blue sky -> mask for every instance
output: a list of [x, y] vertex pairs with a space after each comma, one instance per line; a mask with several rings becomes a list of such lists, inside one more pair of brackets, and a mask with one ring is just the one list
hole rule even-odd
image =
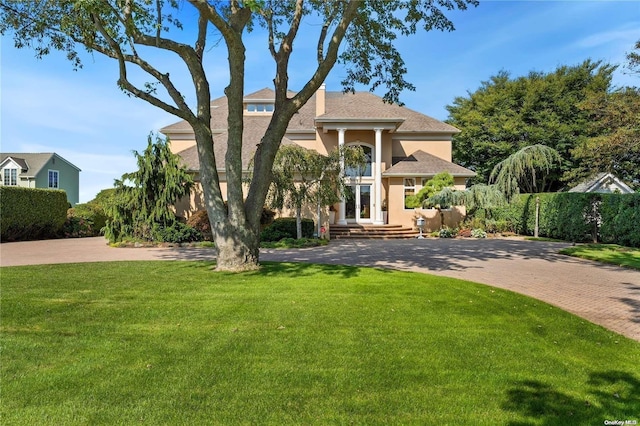
[[[502, 70], [509, 71], [514, 78], [534, 71], [550, 72], [560, 65], [576, 65], [589, 58], [612, 64], [622, 64], [626, 54], [640, 37], [640, 1], [535, 1], [481, 1], [480, 7], [448, 14], [457, 29], [453, 32], [428, 32], [401, 39], [399, 45], [408, 69], [407, 79], [416, 86], [416, 92], [405, 92], [401, 98], [407, 107], [442, 120], [447, 118], [446, 108], [455, 98], [476, 90], [482, 82]], [[179, 120], [165, 112], [124, 94], [116, 87], [117, 69], [116, 63], [96, 55], [82, 54], [84, 68], [76, 72], [62, 53], [55, 53], [41, 60], [35, 59], [32, 50], [15, 50], [11, 37], [4, 36], [1, 43], [0, 90], [0, 150], [4, 152], [56, 152], [81, 168], [80, 202], [90, 201], [100, 189], [112, 187], [114, 179], [136, 168], [131, 150], [143, 150], [149, 133]], [[273, 67], [260, 32], [254, 32], [247, 37], [247, 93], [272, 85]], [[297, 91], [310, 75], [313, 55], [313, 42], [307, 50], [303, 43], [318, 28], [312, 21], [302, 25], [302, 37], [294, 46], [295, 61], [291, 70], [290, 88]], [[226, 55], [222, 49], [210, 49], [206, 62], [213, 98], [222, 96], [227, 80]], [[158, 57], [183, 89], [187, 99], [193, 99], [187, 73], [179, 68], [172, 59]], [[624, 74], [622, 68], [615, 73], [614, 85], [639, 85], [640, 77]], [[344, 71], [337, 67], [326, 80], [327, 90], [338, 90]]]

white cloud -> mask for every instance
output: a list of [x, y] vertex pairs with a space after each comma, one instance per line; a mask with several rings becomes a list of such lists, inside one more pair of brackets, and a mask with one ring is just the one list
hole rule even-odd
[[627, 24], [622, 28], [618, 29], [614, 29], [593, 34], [576, 41], [574, 45], [579, 48], [591, 48], [614, 44], [618, 45], [622, 44], [627, 46], [629, 50], [635, 42], [640, 38], [640, 22], [639, 22], [632, 26]]

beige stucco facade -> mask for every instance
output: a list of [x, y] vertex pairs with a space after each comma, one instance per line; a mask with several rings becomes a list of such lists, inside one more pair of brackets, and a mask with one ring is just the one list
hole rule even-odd
[[[459, 130], [410, 109], [384, 103], [377, 96], [366, 93], [356, 95], [325, 91], [324, 85], [292, 120], [285, 138], [292, 143], [325, 154], [342, 146], [357, 145], [363, 147], [371, 162], [359, 178], [346, 178], [349, 184], [349, 193], [335, 207], [336, 224], [381, 224], [385, 222], [414, 227], [416, 219], [421, 216], [427, 220], [426, 230], [439, 229], [443, 216], [445, 224], [452, 226], [464, 217], [464, 209], [458, 207], [447, 211], [406, 209], [403, 202], [408, 191], [419, 192], [423, 182], [445, 170], [453, 175], [457, 189], [464, 189], [466, 179], [475, 173], [452, 163], [452, 137]], [[193, 148], [195, 144], [192, 132], [181, 122], [161, 130], [171, 139], [172, 151], [184, 157], [197, 178], [198, 167]], [[245, 97], [245, 132], [251, 132], [251, 125], [269, 113], [264, 112], [256, 113], [255, 103], [268, 104], [272, 91], [265, 89]], [[201, 187], [198, 183], [190, 198], [184, 200], [176, 206], [177, 213], [184, 218], [204, 207]], [[212, 101], [217, 104], [214, 113], [224, 114], [224, 98]], [[224, 172], [217, 160], [223, 194], [227, 194]], [[316, 206], [309, 206], [305, 214], [317, 221]], [[328, 226], [328, 208], [323, 208], [320, 223]], [[218, 124], [212, 123], [212, 129], [222, 128], [224, 122], [217, 116]], [[225, 143], [218, 140], [214, 133], [214, 144]], [[291, 212], [282, 211], [283, 216]], [[406, 187], [413, 181], [413, 187]]]

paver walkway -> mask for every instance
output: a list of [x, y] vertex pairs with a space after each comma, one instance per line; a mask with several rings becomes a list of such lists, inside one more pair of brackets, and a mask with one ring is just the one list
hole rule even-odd
[[[360, 240], [338, 240], [325, 247], [296, 250], [262, 250], [261, 260], [357, 265], [406, 270], [446, 276], [482, 283], [509, 290], [547, 302], [640, 342], [640, 272], [560, 255], [556, 252], [569, 244], [562, 243], [537, 242], [512, 239], [429, 239], [392, 241]], [[0, 244], [0, 266], [59, 263], [129, 260], [187, 260], [212, 259], [215, 254], [214, 249], [200, 248], [143, 248], [117, 249], [108, 247], [103, 238], [88, 238]]]

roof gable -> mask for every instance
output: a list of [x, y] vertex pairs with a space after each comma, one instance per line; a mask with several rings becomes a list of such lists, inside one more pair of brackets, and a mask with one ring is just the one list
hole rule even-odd
[[0, 168], [4, 168], [10, 165], [10, 164], [14, 166], [15, 167], [20, 168], [21, 171], [24, 172], [28, 170], [28, 165], [24, 159], [22, 158], [8, 156], [4, 158], [3, 158], [1, 162], [0, 163]]
[[381, 174], [385, 177], [397, 176], [400, 177], [425, 176], [432, 176], [442, 172], [447, 172], [456, 177], [474, 177], [476, 173], [461, 166], [420, 150], [418, 150], [409, 156], [400, 160], [394, 165]]
[[606, 172], [602, 172], [592, 176], [569, 190], [568, 192], [593, 193], [609, 193], [617, 191], [624, 193], [633, 193], [634, 191], [626, 184], [614, 175]]
[[70, 166], [80, 171], [82, 170], [56, 153], [0, 153], [0, 163], [3, 163], [9, 157], [15, 160], [17, 158], [23, 161], [25, 166], [22, 173], [26, 173], [27, 177], [36, 177], [42, 170], [45, 165], [53, 158], [55, 158], [65, 162]]

